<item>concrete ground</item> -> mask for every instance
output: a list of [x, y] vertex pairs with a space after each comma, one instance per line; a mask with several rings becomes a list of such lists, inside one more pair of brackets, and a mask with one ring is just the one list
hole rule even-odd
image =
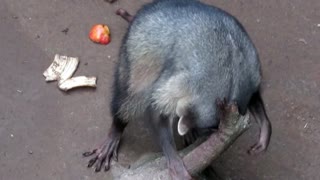
[[[148, 0], [122, 0], [112, 5], [99, 0], [88, 1], [84, 0], [31, 0], [27, 1], [9, 0], [1, 0], [0, 5], [0, 115], [0, 180], [23, 180], [62, 179], [88, 180], [113, 179], [110, 173], [95, 173], [86, 167], [87, 159], [82, 158], [81, 153], [93, 145], [101, 142], [111, 122], [109, 113], [110, 89], [112, 78], [113, 65], [117, 60], [117, 55], [121, 40], [127, 26], [126, 22], [113, 13], [117, 8], [122, 7], [133, 13]], [[258, 48], [263, 66], [264, 78], [264, 88], [263, 95], [273, 127], [273, 137], [268, 152], [257, 156], [248, 156], [245, 151], [257, 140], [257, 130], [256, 125], [246, 133], [226, 152], [215, 163], [217, 171], [226, 178], [251, 180], [264, 179], [284, 180], [319, 179], [320, 173], [320, 123], [319, 119], [320, 99], [320, 4], [318, 0], [299, 1], [301, 0], [266, 1], [240, 0], [236, 1], [206, 0], [205, 2], [222, 8], [234, 15], [243, 23]], [[81, 89], [65, 93], [58, 90], [55, 83], [46, 83], [42, 74], [52, 61], [55, 53], [79, 57], [81, 62], [76, 75], [98, 76], [98, 86], [97, 90]], [[160, 150], [150, 138], [150, 134], [138, 121], [129, 125], [123, 139], [119, 160], [121, 165], [129, 165], [143, 154]], [[91, 26], [97, 23], [105, 23], [109, 25], [112, 35], [112, 42], [107, 46], [96, 45], [88, 40], [88, 32]], [[67, 34], [61, 31], [68, 28]]]

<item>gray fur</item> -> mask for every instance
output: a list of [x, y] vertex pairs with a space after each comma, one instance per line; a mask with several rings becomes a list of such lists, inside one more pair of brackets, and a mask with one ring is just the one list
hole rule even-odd
[[183, 116], [180, 112], [191, 111], [195, 118], [193, 123], [199, 128], [206, 128], [218, 125], [218, 112], [215, 100], [225, 98], [229, 101], [236, 101], [242, 114], [246, 110], [252, 94], [258, 91], [261, 79], [260, 64], [256, 50], [245, 30], [235, 18], [220, 9], [206, 5], [194, 0], [157, 0], [152, 3], [144, 6], [136, 15], [124, 39], [120, 54], [120, 61], [117, 67], [118, 84], [122, 85], [119, 90], [123, 91], [120, 100], [120, 106], [118, 112], [125, 121], [144, 115], [146, 110], [150, 108], [170, 117]]

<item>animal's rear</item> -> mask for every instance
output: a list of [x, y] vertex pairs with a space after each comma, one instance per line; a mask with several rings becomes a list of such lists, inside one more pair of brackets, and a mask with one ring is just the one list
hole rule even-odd
[[[256, 51], [242, 26], [232, 17], [219, 9], [190, 0], [163, 0], [147, 5], [139, 11], [131, 25], [124, 41], [124, 47], [121, 53], [127, 55], [123, 60], [129, 65], [128, 84], [132, 104], [127, 105], [126, 114], [129, 108], [133, 110], [129, 114], [141, 113], [151, 103], [165, 114], [176, 114], [178, 100], [191, 101], [198, 105], [202, 115], [204, 121], [215, 116], [215, 99], [224, 97], [231, 101], [237, 101], [240, 107], [241, 112], [245, 112], [248, 103], [253, 92], [257, 91], [260, 83], [260, 66]], [[133, 104], [139, 104], [138, 108], [132, 108]], [[204, 126], [210, 125], [203, 122], [199, 122]]]

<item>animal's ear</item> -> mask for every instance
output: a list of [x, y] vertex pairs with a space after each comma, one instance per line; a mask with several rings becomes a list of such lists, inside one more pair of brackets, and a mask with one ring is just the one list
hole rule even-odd
[[188, 103], [187, 99], [182, 99], [178, 101], [177, 106], [176, 112], [179, 118], [178, 125], [178, 127], [177, 125], [179, 135], [183, 136], [184, 135], [191, 129], [193, 128], [194, 123], [194, 117], [192, 112], [192, 108], [190, 104]]
[[192, 128], [191, 124], [192, 120], [187, 118], [189, 117], [187, 116], [181, 116], [179, 119], [177, 129], [178, 127], [178, 132], [180, 136], [182, 136], [186, 134], [187, 134], [188, 131]]

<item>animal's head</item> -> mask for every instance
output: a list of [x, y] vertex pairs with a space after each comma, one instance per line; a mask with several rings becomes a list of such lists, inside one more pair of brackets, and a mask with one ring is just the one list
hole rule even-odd
[[194, 129], [218, 128], [219, 123], [219, 119], [217, 115], [217, 107], [216, 102], [207, 100], [203, 101], [197, 100], [193, 100], [189, 101], [185, 99], [181, 99], [177, 104], [176, 113], [177, 114], [179, 118], [178, 123], [178, 127], [177, 125], [179, 135], [184, 136], [189, 130]]

